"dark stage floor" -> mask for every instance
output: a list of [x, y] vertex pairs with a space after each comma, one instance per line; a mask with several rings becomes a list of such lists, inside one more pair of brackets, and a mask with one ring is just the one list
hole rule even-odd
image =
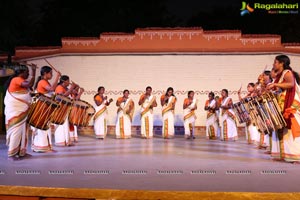
[[67, 147], [55, 147], [56, 153], [34, 153], [28, 147], [28, 153], [33, 154], [30, 158], [17, 161], [11, 161], [7, 159], [7, 148], [5, 144], [5, 135], [0, 135], [0, 185], [15, 185], [45, 187], [81, 188], [145, 190], [203, 191], [229, 191], [252, 192], [300, 192], [300, 165], [272, 161], [270, 155], [264, 154], [264, 150], [257, 149], [252, 145], [248, 145], [244, 139], [234, 142], [209, 141], [203, 138], [193, 140], [187, 140], [181, 137], [169, 140], [164, 140], [158, 137], [151, 140], [136, 138], [125, 140], [117, 140], [110, 136], [105, 140], [100, 140], [87, 136], [79, 136], [79, 142], [75, 146]]

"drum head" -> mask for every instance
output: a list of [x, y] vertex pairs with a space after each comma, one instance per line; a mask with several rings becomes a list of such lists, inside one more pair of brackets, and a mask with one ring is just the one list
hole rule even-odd
[[87, 104], [88, 103], [81, 100], [76, 100], [73, 102], [73, 106], [75, 106], [85, 108], [89, 107], [89, 105]]
[[47, 97], [44, 95], [40, 94], [40, 97], [39, 95], [38, 100], [44, 102], [48, 105], [51, 105], [53, 107], [57, 107], [60, 106], [56, 103], [58, 102], [53, 101], [51, 98]]
[[72, 100], [68, 97], [58, 94], [55, 96], [55, 101], [61, 102], [65, 104], [71, 104], [72, 102]]

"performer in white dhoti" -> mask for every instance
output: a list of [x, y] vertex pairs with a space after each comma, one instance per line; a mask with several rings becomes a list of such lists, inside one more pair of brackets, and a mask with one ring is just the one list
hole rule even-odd
[[28, 89], [32, 87], [35, 79], [35, 73], [36, 67], [34, 64], [32, 67], [32, 77], [30, 81], [25, 80], [29, 77], [29, 71], [26, 65], [23, 65], [15, 67], [15, 74], [9, 79], [8, 86], [4, 100], [5, 108], [4, 112], [5, 114], [5, 121], [7, 134], [6, 137], [6, 143], [8, 146], [8, 155], [9, 159], [16, 160], [30, 154], [26, 154], [28, 135], [29, 126], [26, 122], [28, 113], [30, 106], [31, 98]]
[[172, 87], [169, 87], [167, 90], [166, 94], [163, 94], [160, 99], [161, 101], [162, 109], [163, 127], [162, 134], [163, 138], [167, 139], [169, 138], [173, 138], [175, 134], [174, 123], [174, 115], [175, 105], [177, 100], [174, 94], [173, 95], [174, 91]]
[[235, 115], [232, 109], [232, 100], [229, 96], [228, 98], [228, 91], [227, 89], [223, 89], [221, 93], [222, 97], [222, 102], [220, 108], [220, 115], [221, 133], [221, 137], [220, 139], [224, 141], [231, 140], [237, 140], [238, 136], [237, 131], [237, 127], [235, 119], [236, 119]]
[[96, 108], [96, 113], [94, 116], [94, 129], [96, 137], [96, 138], [103, 139], [106, 137], [107, 131], [107, 108], [113, 100], [113, 99], [110, 98], [109, 101], [107, 96], [104, 96], [105, 90], [106, 89], [102, 86], [101, 85], [98, 89], [98, 95], [97, 93], [94, 97], [94, 100], [96, 105], [95, 110]]
[[195, 112], [195, 111], [197, 108], [197, 99], [194, 98], [194, 91], [188, 91], [188, 98], [184, 99], [183, 107], [184, 117], [184, 122], [185, 138], [190, 139], [195, 139], [194, 132], [195, 126], [195, 122], [197, 118]]
[[[60, 76], [60, 72], [57, 73], [54, 82], [52, 86], [49, 82], [49, 80], [51, 80], [53, 76], [53, 72], [51, 67], [47, 66], [43, 66], [41, 69], [40, 74], [36, 83], [36, 92], [40, 94], [42, 94], [48, 97], [52, 97], [54, 95], [54, 91], [57, 85]], [[53, 151], [52, 146], [52, 142], [51, 127], [47, 130], [43, 130], [33, 127], [32, 128], [32, 150], [36, 152], [49, 152]]]
[[147, 86], [145, 94], [144, 94], [141, 95], [138, 103], [141, 107], [141, 134], [142, 138], [148, 139], [153, 137], [153, 107], [155, 107], [157, 106], [156, 97], [151, 94], [152, 92], [152, 88], [149, 86]]
[[218, 135], [218, 117], [216, 113], [217, 103], [216, 99], [215, 101], [214, 93], [212, 92], [210, 92], [208, 96], [209, 99], [207, 100], [206, 101], [204, 109], [207, 111], [206, 126], [206, 135], [207, 139], [216, 139]]
[[116, 103], [117, 107], [118, 107], [117, 114], [116, 133], [116, 138], [119, 139], [127, 139], [131, 138], [131, 125], [134, 112], [134, 104], [133, 100], [129, 98], [129, 90], [124, 90], [123, 93], [123, 97], [119, 97]]

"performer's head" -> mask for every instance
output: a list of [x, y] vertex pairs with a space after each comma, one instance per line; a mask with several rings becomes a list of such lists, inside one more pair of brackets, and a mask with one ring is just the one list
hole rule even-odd
[[70, 82], [69, 76], [65, 75], [62, 75], [60, 78], [58, 85], [61, 85], [65, 87], [69, 86]]
[[16, 77], [22, 77], [23, 79], [27, 79], [29, 76], [29, 71], [27, 66], [25, 65], [19, 65], [14, 67], [14, 74], [11, 76], [9, 78], [4, 84], [4, 89], [7, 90], [9, 86], [12, 79]]
[[278, 70], [290, 69], [291, 70], [290, 64], [290, 60], [288, 56], [284, 55], [279, 55], [275, 57], [274, 63], [273, 65], [276, 72], [278, 72]]
[[222, 89], [221, 95], [223, 96], [221, 97], [227, 97], [228, 95], [228, 90], [226, 89]]
[[293, 71], [293, 70], [290, 65], [290, 58], [288, 56], [284, 55], [278, 55], [277, 57], [276, 55], [274, 62], [273, 67], [275, 71], [277, 74], [277, 75], [281, 73], [284, 70], [289, 70], [293, 72], [294, 78], [295, 78], [297, 83], [299, 84], [300, 80], [299, 74], [297, 72]]
[[209, 100], [211, 100], [215, 98], [215, 94], [211, 91], [212, 92], [209, 92], [208, 96]]
[[248, 93], [249, 92], [253, 92], [255, 88], [255, 84], [251, 82], [252, 83], [248, 83], [247, 88]]
[[171, 87], [170, 87], [167, 89], [166, 96], [174, 96], [174, 95], [173, 92], [174, 94], [174, 89]]
[[151, 86], [147, 86], [146, 89], [146, 95], [151, 95], [152, 91], [152, 87]]
[[126, 98], [130, 97], [129, 96], [129, 90], [127, 89], [126, 88], [123, 92], [123, 96]]
[[273, 79], [272, 78], [271, 71], [267, 70], [265, 70], [263, 74], [263, 79], [265, 84], [271, 83]]
[[40, 76], [45, 79], [48, 80], [50, 80], [51, 79], [53, 75], [52, 70], [52, 68], [48, 66], [43, 66], [40, 71]]
[[104, 94], [105, 90], [106, 89], [102, 86], [99, 86], [98, 89], [98, 94], [102, 94], [100, 95]]
[[25, 65], [18, 65], [20, 66], [16, 66], [14, 69], [15, 73], [14, 77], [17, 77], [18, 76], [23, 78], [26, 79], [29, 77], [29, 70], [27, 66]]
[[190, 90], [189, 92], [188, 90], [188, 98], [193, 99], [194, 95], [194, 91]]
[[52, 72], [52, 68], [48, 66], [43, 66], [40, 71], [40, 75], [37, 80], [34, 88], [37, 88], [37, 86], [39, 82], [39, 81], [43, 79], [48, 80], [52, 79], [53, 74]]

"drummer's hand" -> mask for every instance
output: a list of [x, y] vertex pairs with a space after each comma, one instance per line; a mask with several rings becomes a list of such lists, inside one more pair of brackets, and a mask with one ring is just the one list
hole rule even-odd
[[276, 85], [275, 84], [277, 83], [272, 83], [267, 85], [267, 89], [270, 90], [275, 89]]
[[84, 88], [79, 88], [79, 92], [82, 93], [84, 92]]
[[72, 82], [70, 88], [71, 89], [73, 89], [78, 85]]
[[242, 87], [241, 86], [237, 92], [239, 95], [241, 92]]

